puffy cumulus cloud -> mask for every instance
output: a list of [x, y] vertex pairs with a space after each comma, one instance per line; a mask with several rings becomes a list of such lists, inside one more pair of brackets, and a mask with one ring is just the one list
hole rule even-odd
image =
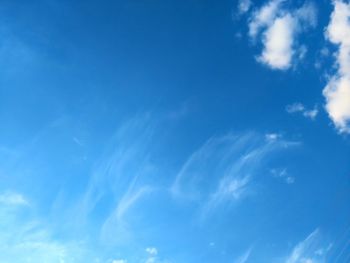
[[255, 38], [262, 28], [263, 28], [271, 24], [275, 18], [278, 12], [280, 6], [283, 1], [284, 0], [272, 0], [261, 8], [261, 9], [253, 13], [252, 17], [250, 18], [249, 29], [249, 36], [253, 38]]
[[342, 133], [350, 133], [350, 4], [339, 0], [333, 1], [334, 9], [331, 15], [331, 19], [326, 31], [326, 38], [332, 43], [338, 46], [338, 50], [336, 54], [336, 63], [338, 67], [337, 72], [330, 78], [328, 83], [324, 89], [323, 94], [326, 99], [326, 103], [325, 107], [337, 130]]
[[332, 78], [323, 91], [323, 93], [326, 99], [326, 109], [329, 115], [339, 132], [344, 133], [350, 133], [350, 128], [349, 124], [350, 118], [350, 80], [348, 76], [343, 76], [339, 78]]
[[280, 69], [286, 69], [290, 67], [293, 54], [294, 53], [293, 46], [294, 30], [295, 32], [296, 23], [295, 19], [289, 14], [275, 19], [273, 23], [267, 30], [265, 33], [263, 42], [264, 48], [262, 54], [257, 60], [273, 68]]
[[318, 110], [317, 106], [313, 106], [315, 107], [311, 109], [307, 109], [303, 104], [299, 103], [294, 103], [286, 106], [286, 111], [291, 114], [298, 113], [302, 114], [303, 116], [312, 120], [314, 120], [317, 116], [319, 111]]
[[305, 54], [306, 50], [306, 47], [298, 44], [297, 38], [299, 34], [306, 31], [311, 27], [315, 27], [317, 23], [316, 7], [310, 2], [308, 2], [298, 9], [294, 10], [289, 10], [285, 9], [283, 3], [286, 1], [280, 0], [271, 0], [257, 11], [253, 13], [249, 23], [249, 36], [256, 41], [259, 36], [263, 46], [262, 54], [257, 57], [257, 60], [273, 69], [285, 70], [291, 67], [294, 59], [301, 58], [300, 54]]

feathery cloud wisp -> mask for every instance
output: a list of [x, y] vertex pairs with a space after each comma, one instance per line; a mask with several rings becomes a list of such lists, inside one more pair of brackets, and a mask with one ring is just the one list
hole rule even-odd
[[319, 246], [320, 240], [320, 231], [316, 228], [309, 236], [294, 247], [291, 253], [287, 258], [285, 262], [288, 263], [309, 263], [324, 262], [325, 256], [326, 256], [323, 252], [322, 254], [318, 253], [320, 250]]
[[252, 249], [250, 247], [247, 251], [234, 261], [236, 263], [246, 263], [249, 258], [251, 254]]
[[267, 158], [273, 158], [274, 152], [297, 145], [299, 143], [287, 141], [274, 134], [270, 140], [264, 136], [253, 133], [247, 133], [240, 136], [229, 135], [216, 138], [212, 138], [205, 143], [199, 150], [195, 151], [183, 166], [173, 183], [171, 191], [174, 197], [199, 204], [202, 219], [209, 215], [219, 207], [225, 204], [231, 205], [236, 203], [253, 192], [253, 181]]
[[[23, 207], [29, 203], [25, 202], [21, 194], [8, 194], [5, 199], [3, 195], [0, 204], [0, 226], [1, 230], [0, 241], [0, 262], [11, 262], [15, 263], [30, 262], [43, 262], [64, 263], [83, 262], [84, 258], [90, 258], [94, 256], [89, 254], [85, 243], [78, 241], [65, 241], [54, 238], [53, 231], [41, 220], [34, 215], [30, 207]], [[8, 209], [9, 206], [16, 206], [17, 209]]]

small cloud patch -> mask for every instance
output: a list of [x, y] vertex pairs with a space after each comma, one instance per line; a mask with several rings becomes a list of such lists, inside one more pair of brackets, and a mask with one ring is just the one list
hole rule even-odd
[[29, 203], [24, 196], [18, 193], [10, 191], [9, 191], [0, 195], [0, 204], [11, 206], [28, 206], [29, 204]]
[[287, 105], [286, 108], [287, 113], [292, 114], [300, 113], [301, 114], [306, 118], [313, 120], [316, 118], [319, 112], [318, 108], [317, 106], [313, 106], [315, 107], [311, 109], [307, 109], [303, 104], [299, 103], [292, 103], [294, 104]]

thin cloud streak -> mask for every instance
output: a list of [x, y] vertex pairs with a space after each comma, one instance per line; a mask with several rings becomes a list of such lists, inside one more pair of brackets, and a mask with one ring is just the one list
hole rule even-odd
[[[34, 215], [32, 208], [18, 203], [18, 199], [16, 197], [16, 209], [8, 209], [8, 204], [0, 203], [0, 227], [2, 230], [0, 238], [0, 262], [11, 262], [15, 263], [30, 262], [73, 263], [81, 262], [85, 262], [86, 258], [94, 258], [89, 252], [88, 245], [82, 241], [76, 240], [72, 242], [60, 240], [54, 237], [52, 229], [49, 228], [47, 224]], [[11, 205], [15, 204], [11, 200]]]
[[[102, 158], [89, 180], [87, 188], [82, 199], [78, 205], [82, 211], [83, 215], [88, 216], [93, 210], [99, 201], [106, 195], [111, 194], [117, 204], [126, 195], [125, 188], [129, 192], [131, 186], [140, 181], [140, 177], [145, 176], [152, 171], [152, 166], [149, 161], [149, 146], [153, 132], [153, 128], [145, 117], [131, 119], [120, 127], [111, 143], [110, 148]], [[128, 205], [119, 211], [125, 212]]]
[[326, 258], [328, 250], [323, 249], [322, 246], [323, 241], [322, 241], [319, 229], [316, 229], [311, 233], [302, 241], [294, 247], [290, 255], [286, 258], [285, 263], [326, 263]]
[[199, 149], [192, 154], [182, 168], [176, 177], [170, 190], [174, 198], [181, 200], [186, 200], [198, 205], [203, 220], [219, 207], [224, 204], [234, 204], [251, 194], [255, 190], [252, 183], [263, 165], [265, 160], [269, 158], [273, 158], [275, 152], [279, 150], [285, 150], [291, 147], [299, 145], [299, 143], [285, 140], [277, 137], [272, 140], [267, 140], [264, 136], [252, 133], [247, 133], [240, 136], [229, 135], [211, 138]]
[[251, 254], [252, 250], [252, 248], [249, 248], [246, 252], [234, 261], [234, 263], [244, 263], [248, 262], [248, 260]]

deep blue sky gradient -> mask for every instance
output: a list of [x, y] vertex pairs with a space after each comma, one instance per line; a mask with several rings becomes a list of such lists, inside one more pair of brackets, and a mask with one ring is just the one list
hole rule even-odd
[[[323, 108], [324, 102], [322, 91], [326, 82], [323, 71], [332, 71], [332, 58], [326, 59], [321, 69], [313, 67], [319, 52], [326, 44], [323, 33], [333, 6], [327, 1], [318, 1], [318, 27], [298, 40], [309, 46], [306, 58], [289, 71], [276, 71], [258, 63], [255, 58], [261, 46], [253, 44], [246, 34], [248, 29], [246, 18], [237, 16], [237, 1], [213, 1], [201, 0], [61, 1], [49, 0], [27, 1], [0, 1], [0, 193], [21, 193], [30, 204], [10, 209], [7, 204], [1, 204], [1, 232], [17, 236], [11, 239], [4, 234], [0, 239], [0, 262], [111, 262], [118, 259], [130, 263], [172, 262], [261, 263], [285, 262], [296, 246], [316, 230], [318, 236], [305, 253], [305, 260], [313, 250], [330, 248], [326, 257], [313, 262], [347, 262], [350, 252], [349, 240], [350, 198], [350, 136], [338, 134]], [[220, 181], [232, 167], [234, 178], [250, 177], [246, 193], [236, 198], [228, 197], [209, 203]], [[317, 104], [321, 112], [313, 121], [296, 114], [287, 114], [285, 106], [299, 101], [310, 108]], [[270, 172], [274, 169], [281, 172], [284, 168], [296, 181], [290, 185]], [[114, 211], [125, 200], [131, 202], [117, 219]], [[174, 194], [171, 189], [182, 170], [180, 193]], [[237, 163], [248, 153], [259, 153], [241, 167]], [[144, 250], [153, 246], [159, 250], [153, 261], [147, 261], [151, 255]], [[30, 249], [14, 245], [31, 242], [46, 244]], [[60, 261], [55, 245], [66, 252], [64, 261]], [[266, 134], [278, 134], [278, 141], [268, 141]], [[249, 257], [245, 262], [238, 259], [248, 250]], [[260, 7], [266, 1], [254, 1], [254, 6]], [[298, 5], [298, 1], [291, 1], [290, 6]], [[36, 221], [34, 228], [27, 226]]]

